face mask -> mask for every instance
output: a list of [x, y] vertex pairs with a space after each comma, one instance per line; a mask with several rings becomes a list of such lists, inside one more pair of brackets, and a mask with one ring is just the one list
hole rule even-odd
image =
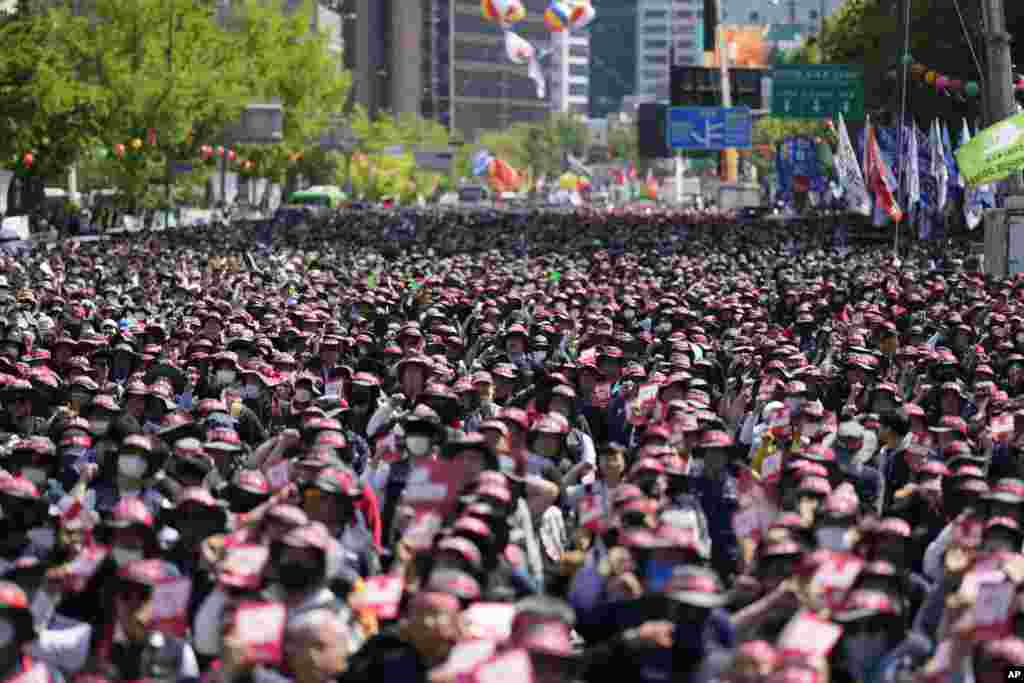
[[118, 471], [123, 476], [132, 479], [141, 479], [144, 475], [147, 469], [148, 464], [144, 457], [136, 455], [124, 455], [119, 457], [118, 462]]
[[257, 385], [245, 385], [241, 390], [241, 394], [243, 399], [255, 399], [259, 398], [260, 394], [260, 387]]
[[305, 565], [301, 563], [281, 563], [278, 568], [278, 575], [277, 582], [288, 590], [294, 592], [305, 591], [317, 584], [319, 570]]
[[623, 316], [625, 320], [630, 321], [635, 318], [635, 311], [631, 310], [632, 309], [628, 309], [623, 312]]
[[120, 565], [126, 565], [134, 561], [144, 559], [144, 554], [141, 549], [131, 548], [127, 548], [119, 546], [115, 546], [111, 549], [111, 553], [116, 563]]
[[45, 469], [31, 467], [33, 468], [23, 468], [21, 471], [22, 476], [37, 486], [44, 484], [47, 480], [48, 476]]
[[849, 546], [847, 539], [847, 530], [842, 527], [820, 527], [815, 532], [815, 536], [817, 544], [819, 548], [837, 552], [848, 550]]
[[886, 652], [887, 639], [884, 633], [867, 633], [852, 635], [844, 638], [843, 649], [846, 661], [851, 671], [858, 678], [863, 678], [868, 668], [874, 664]]
[[218, 370], [215, 374], [215, 379], [218, 384], [229, 384], [235, 381], [237, 374], [235, 370]]
[[500, 455], [498, 459], [499, 461], [499, 466], [501, 471], [509, 473], [514, 472], [516, 468], [515, 460], [507, 455]]
[[532, 356], [534, 363], [542, 363], [546, 360], [547, 356], [547, 350], [540, 350], [533, 353]]
[[90, 422], [90, 426], [93, 431], [95, 436], [105, 436], [109, 432], [110, 426], [110, 422], [107, 420], [94, 420]]
[[430, 437], [422, 435], [408, 435], [405, 440], [405, 444], [408, 451], [412, 454], [418, 456], [424, 455], [430, 451], [431, 445], [431, 441]]
[[518, 365], [522, 364], [525, 360], [525, 353], [521, 352], [510, 352], [509, 355], [510, 359], [514, 364]]

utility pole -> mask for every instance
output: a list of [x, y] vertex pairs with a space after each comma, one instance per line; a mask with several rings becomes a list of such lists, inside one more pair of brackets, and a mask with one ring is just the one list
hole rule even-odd
[[[1016, 102], [1014, 93], [1011, 48], [1011, 37], [1006, 28], [1004, 0], [985, 0], [982, 4], [984, 13], [985, 41], [987, 52], [987, 73], [983, 88], [987, 102], [988, 124], [991, 125], [1016, 113]], [[1020, 171], [1015, 171], [1008, 179], [1008, 190], [1011, 195], [1024, 194], [1024, 184], [1022, 184]]]

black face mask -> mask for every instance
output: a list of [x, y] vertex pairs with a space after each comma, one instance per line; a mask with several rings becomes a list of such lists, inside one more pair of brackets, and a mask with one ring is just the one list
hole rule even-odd
[[304, 592], [310, 590], [321, 582], [323, 577], [323, 570], [320, 566], [294, 562], [286, 562], [278, 565], [277, 572], [277, 582], [290, 592]]

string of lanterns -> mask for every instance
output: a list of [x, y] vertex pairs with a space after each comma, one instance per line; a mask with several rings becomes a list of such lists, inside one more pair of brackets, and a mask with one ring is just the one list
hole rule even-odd
[[[940, 93], [953, 93], [962, 94], [967, 97], [974, 98], [979, 96], [981, 91], [979, 84], [975, 81], [965, 81], [948, 76], [930, 68], [914, 59], [912, 55], [906, 54], [903, 58], [903, 64], [909, 67], [909, 74], [916, 80], [933, 87]], [[1018, 90], [1024, 89], [1024, 80], [1016, 82], [1016, 86]]]

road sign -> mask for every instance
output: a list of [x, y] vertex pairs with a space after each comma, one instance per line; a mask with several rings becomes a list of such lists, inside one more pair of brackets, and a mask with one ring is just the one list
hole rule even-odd
[[852, 65], [787, 65], [773, 67], [771, 108], [773, 115], [791, 118], [834, 118], [841, 113], [848, 122], [865, 119], [863, 67]]
[[712, 151], [733, 148], [741, 149], [750, 148], [752, 144], [752, 115], [750, 109], [745, 107], [724, 108], [720, 107], [672, 107], [668, 110], [667, 137], [669, 147], [676, 150], [693, 150]]

